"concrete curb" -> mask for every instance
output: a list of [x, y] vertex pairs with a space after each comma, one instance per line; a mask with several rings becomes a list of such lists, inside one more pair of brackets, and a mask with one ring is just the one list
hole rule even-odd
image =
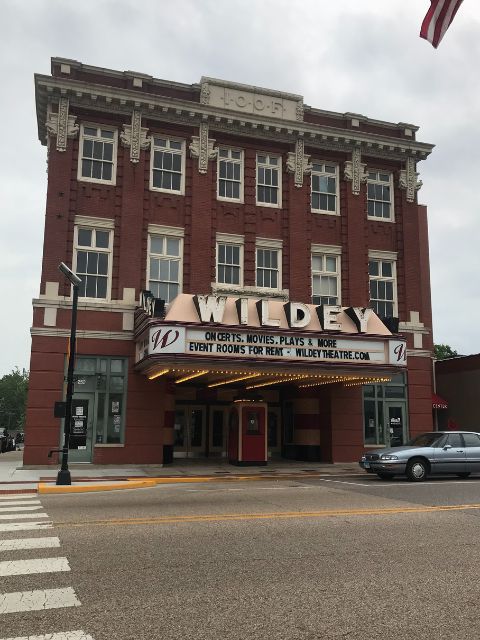
[[49, 483], [39, 482], [38, 487], [38, 494], [59, 494], [76, 493], [95, 492], [119, 490], [153, 487], [156, 483], [151, 479], [145, 479], [143, 480], [131, 480], [123, 482], [96, 484], [94, 482], [80, 485], [53, 485]]

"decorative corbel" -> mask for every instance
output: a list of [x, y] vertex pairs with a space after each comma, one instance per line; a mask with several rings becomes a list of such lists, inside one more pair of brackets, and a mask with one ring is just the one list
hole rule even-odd
[[120, 139], [124, 147], [130, 147], [130, 161], [133, 163], [138, 163], [140, 158], [140, 149], [147, 149], [149, 145], [149, 141], [147, 137], [148, 128], [141, 127], [142, 116], [141, 111], [134, 109], [132, 112], [131, 125], [124, 125], [123, 129], [120, 133]]
[[208, 105], [210, 101], [210, 90], [208, 82], [203, 82], [201, 85], [200, 100], [200, 104], [204, 105]]
[[296, 121], [303, 121], [304, 119], [304, 106], [303, 99], [297, 102], [296, 109]]
[[414, 202], [415, 198], [415, 194], [421, 187], [423, 183], [418, 178], [419, 174], [416, 170], [416, 165], [414, 157], [409, 156], [406, 161], [406, 168], [400, 171], [399, 182], [400, 188], [406, 190], [406, 198], [408, 202]]
[[304, 138], [298, 138], [296, 142], [295, 152], [290, 152], [288, 153], [286, 165], [289, 172], [294, 174], [294, 181], [295, 187], [300, 188], [303, 186], [303, 177], [311, 172], [312, 166], [309, 162], [310, 156], [304, 154]]
[[217, 149], [214, 149], [215, 139], [209, 139], [209, 128], [207, 122], [201, 122], [199, 128], [199, 136], [192, 136], [192, 141], [189, 146], [191, 157], [198, 158], [198, 169], [200, 174], [206, 174], [208, 170], [208, 161], [216, 159], [217, 155]]
[[359, 195], [361, 188], [361, 183], [366, 183], [368, 175], [366, 171], [366, 164], [361, 162], [361, 151], [357, 147], [352, 150], [352, 161], [345, 161], [344, 174], [345, 179], [352, 182], [352, 193], [355, 195]]
[[56, 147], [57, 151], [64, 152], [67, 147], [67, 142], [68, 138], [74, 138], [78, 134], [79, 126], [76, 122], [76, 116], [69, 115], [69, 100], [65, 97], [60, 97], [58, 105], [58, 112], [56, 113], [49, 112], [48, 115], [46, 124], [47, 134], [53, 137], [56, 137]]

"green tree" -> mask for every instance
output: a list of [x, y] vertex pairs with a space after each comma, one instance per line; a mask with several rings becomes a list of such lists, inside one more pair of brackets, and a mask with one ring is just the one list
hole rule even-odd
[[452, 349], [449, 345], [443, 344], [434, 344], [434, 357], [438, 360], [442, 360], [458, 356], [457, 351]]
[[23, 430], [25, 419], [26, 405], [28, 386], [28, 372], [24, 370], [20, 371], [17, 366], [11, 373], [7, 374], [0, 378], [0, 429], [5, 428], [10, 431]]

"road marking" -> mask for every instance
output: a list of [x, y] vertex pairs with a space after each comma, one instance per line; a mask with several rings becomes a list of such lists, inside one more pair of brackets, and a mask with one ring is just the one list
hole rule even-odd
[[10, 514], [6, 514], [0, 513], [0, 520], [22, 519], [39, 518], [48, 518], [48, 514], [44, 513], [32, 513], [24, 514], [26, 513]]
[[55, 557], [53, 558], [47, 558], [9, 561], [0, 561], [0, 577], [46, 573], [66, 572], [71, 570], [66, 557]]
[[81, 630], [72, 631], [62, 632], [44, 635], [32, 636], [26, 636], [11, 638], [1, 639], [4, 640], [94, 640], [92, 636]]
[[25, 550], [32, 549], [49, 548], [60, 547], [60, 541], [58, 537], [50, 536], [52, 537], [25, 538], [0, 540], [0, 552], [4, 551]]
[[53, 527], [51, 520], [50, 522], [33, 522], [11, 523], [6, 523], [4, 524], [0, 523], [0, 532], [24, 531], [29, 530], [35, 530], [51, 528]]
[[218, 492], [237, 492], [246, 491], [250, 492], [255, 491], [280, 491], [296, 489], [306, 490], [317, 489], [320, 487], [314, 486], [308, 486], [298, 485], [300, 486], [270, 487], [257, 487], [252, 490], [252, 487], [244, 488], [205, 489], [183, 489], [187, 492], [205, 492], [209, 493]]
[[81, 605], [72, 587], [67, 588], [40, 590], [16, 592], [0, 594], [0, 614], [33, 611], [69, 607], [77, 607]]
[[[23, 494], [5, 495], [1, 495], [0, 498], [0, 502], [3, 502], [5, 500], [28, 500], [37, 499], [37, 494], [35, 493], [31, 493], [33, 494]], [[0, 487], [1, 489], [1, 484]]]
[[27, 500], [29, 501], [21, 500], [12, 500], [4, 502], [3, 502], [0, 497], [0, 507], [2, 508], [6, 508], [12, 506], [20, 506], [41, 505], [41, 502], [38, 500]]
[[8, 506], [0, 506], [0, 513], [9, 512], [16, 512], [33, 511], [43, 509], [43, 508], [39, 503], [39, 506], [30, 506], [32, 505], [24, 506], [18, 506], [11, 504]]
[[255, 513], [209, 514], [181, 516], [168, 516], [145, 518], [99, 520], [76, 522], [57, 522], [56, 526], [74, 527], [95, 526], [142, 525], [187, 523], [194, 522], [207, 522], [261, 520], [278, 519], [315, 518], [361, 516], [383, 516], [409, 514], [418, 514], [457, 511], [480, 510], [480, 504], [468, 504], [466, 505], [450, 505], [415, 507], [382, 508], [374, 509], [337, 509], [309, 512], [277, 512]]
[[399, 483], [394, 480], [384, 481], [373, 479], [365, 483], [352, 482], [341, 480], [320, 479], [324, 482], [335, 483], [366, 487], [379, 488], [390, 487], [388, 488], [409, 487], [407, 488], [426, 486], [441, 486], [453, 484], [462, 484], [462, 485], [479, 483], [475, 480], [468, 481], [462, 480], [449, 481], [441, 479], [431, 482], [411, 482], [403, 481]]

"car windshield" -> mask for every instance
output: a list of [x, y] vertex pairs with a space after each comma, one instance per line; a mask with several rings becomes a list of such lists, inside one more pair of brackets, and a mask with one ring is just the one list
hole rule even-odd
[[438, 433], [432, 432], [434, 433], [425, 433], [418, 436], [414, 438], [408, 442], [408, 446], [425, 447], [431, 447], [444, 435]]

